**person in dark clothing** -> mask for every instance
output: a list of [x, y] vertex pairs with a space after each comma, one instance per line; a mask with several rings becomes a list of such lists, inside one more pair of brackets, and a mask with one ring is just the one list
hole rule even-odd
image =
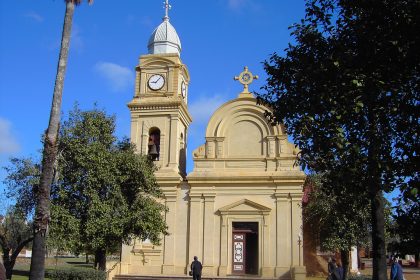
[[398, 257], [394, 257], [393, 260], [393, 262], [391, 266], [390, 277], [391, 280], [402, 280], [404, 279], [403, 272], [402, 268], [398, 261]]
[[336, 269], [338, 273], [339, 280], [344, 280], [344, 271], [342, 266], [340, 262], [337, 262], [337, 269]]
[[329, 258], [328, 263], [328, 280], [343, 280], [343, 269], [339, 266], [338, 266], [335, 258]]
[[201, 262], [200, 262], [196, 256], [194, 256], [194, 260], [191, 264], [191, 268], [193, 279], [194, 280], [201, 280], [202, 266]]
[[333, 280], [333, 276], [336, 266], [336, 262], [335, 258], [333, 258], [329, 257], [328, 262], [328, 277], [327, 279], [329, 280]]

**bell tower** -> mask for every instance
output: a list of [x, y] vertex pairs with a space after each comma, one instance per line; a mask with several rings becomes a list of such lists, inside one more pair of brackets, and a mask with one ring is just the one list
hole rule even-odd
[[131, 114], [131, 141], [136, 144], [137, 150], [141, 153], [147, 155], [154, 161], [159, 170], [155, 173], [158, 180], [163, 177], [172, 177], [186, 178], [186, 161], [187, 132], [192, 119], [187, 109], [188, 89], [190, 78], [186, 65], [180, 60], [181, 44], [176, 31], [169, 21], [168, 13], [169, 5], [166, 0], [165, 9], [165, 15], [162, 22], [153, 32], [148, 43], [149, 54], [141, 55], [136, 70], [136, 77], [134, 98], [127, 104]]

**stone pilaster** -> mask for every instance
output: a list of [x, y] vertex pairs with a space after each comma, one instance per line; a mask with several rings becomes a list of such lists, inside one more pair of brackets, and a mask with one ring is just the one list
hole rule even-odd
[[169, 152], [169, 167], [174, 168], [176, 169], [178, 165], [177, 163], [177, 159], [178, 155], [177, 150], [178, 145], [177, 143], [178, 137], [177, 132], [177, 128], [179, 120], [177, 115], [171, 115], [170, 118], [170, 140], [168, 152]]
[[215, 219], [214, 210], [215, 194], [204, 194], [204, 226], [203, 235], [204, 233], [203, 256], [202, 260], [203, 262], [203, 275], [214, 275], [215, 271], [214, 270], [214, 266], [215, 262], [214, 257], [214, 227]]
[[277, 230], [276, 238], [277, 236], [276, 245], [276, 267], [275, 276], [280, 277], [290, 273], [290, 267], [292, 263], [291, 246], [291, 201], [290, 197], [288, 193], [275, 193], [276, 201], [276, 232]]
[[137, 151], [140, 151], [140, 144], [141, 139], [139, 139], [140, 134], [141, 136], [141, 130], [140, 132], [141, 127], [139, 125], [140, 121], [139, 121], [138, 117], [132, 116], [131, 119], [131, 133], [130, 138], [131, 136], [131, 142], [136, 144], [137, 146]]
[[268, 136], [266, 137], [267, 141], [267, 147], [268, 145], [267, 153], [268, 157], [272, 158], [276, 156], [276, 137], [274, 136]]
[[[299, 237], [302, 233], [302, 211], [301, 206], [302, 193], [292, 193], [291, 196], [292, 220], [292, 227], [291, 231], [292, 239], [291, 237], [292, 259], [292, 266], [301, 266], [303, 263], [303, 257], [302, 242], [299, 246]], [[299, 264], [299, 257], [301, 262]]]
[[216, 154], [215, 152], [216, 156], [214, 157], [218, 158], [222, 158], [224, 157], [224, 153], [223, 146], [224, 137], [217, 137], [215, 138], [216, 146]]
[[206, 157], [209, 158], [215, 158], [215, 156], [216, 150], [215, 152], [216, 147], [215, 142], [213, 137], [207, 137], [206, 140]]
[[285, 135], [279, 135], [278, 137], [277, 135], [278, 141], [278, 153], [281, 157], [282, 154], [286, 154], [288, 152], [287, 149], [287, 143], [288, 145], [287, 136]]
[[271, 244], [272, 244], [270, 238], [269, 217], [268, 213], [263, 213], [261, 230], [262, 238], [262, 243], [263, 245], [261, 254], [263, 258], [262, 265], [262, 275], [265, 277], [273, 277], [274, 275], [274, 270], [271, 264], [270, 260]]
[[158, 167], [164, 167], [167, 162], [166, 155], [165, 150], [166, 152], [166, 134], [161, 131], [160, 138], [160, 147], [159, 162], [155, 162]]
[[176, 192], [169, 194], [165, 194], [165, 204], [169, 211], [166, 214], [165, 220], [167, 224], [169, 235], [164, 236], [164, 245], [162, 273], [165, 274], [173, 274], [174, 272], [176, 245], [175, 235], [176, 229], [176, 222], [177, 218], [176, 211], [176, 198], [177, 200]]
[[228, 233], [229, 235], [228, 228], [228, 220], [226, 215], [222, 215], [221, 217], [222, 221], [221, 230], [221, 247], [220, 264], [218, 270], [218, 275], [221, 276], [226, 276], [227, 272], [228, 258], [228, 239], [229, 241]]
[[202, 251], [200, 231], [200, 225], [202, 225], [201, 200], [201, 194], [194, 195], [190, 194], [190, 211], [189, 234], [189, 260], [192, 261], [193, 257], [198, 256], [201, 260]]
[[[144, 127], [146, 122], [142, 121], [141, 126], [141, 128], [139, 126], [139, 131], [141, 130], [141, 141], [140, 143], [136, 141], [133, 143], [136, 143], [137, 147], [137, 149], [140, 149], [141, 154], [146, 155], [147, 155], [148, 151], [148, 139], [149, 137], [147, 129]], [[133, 135], [131, 140], [132, 142], [133, 140]], [[134, 139], [136, 139], [135, 137]]]

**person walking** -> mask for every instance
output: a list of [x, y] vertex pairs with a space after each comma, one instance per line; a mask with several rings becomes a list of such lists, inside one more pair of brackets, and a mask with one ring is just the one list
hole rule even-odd
[[403, 271], [401, 266], [399, 263], [399, 258], [396, 256], [393, 257], [393, 262], [391, 266], [390, 279], [393, 280], [404, 280]]
[[197, 256], [194, 256], [194, 260], [191, 264], [191, 270], [193, 278], [193, 280], [201, 280], [202, 266], [201, 262], [199, 261], [198, 260]]

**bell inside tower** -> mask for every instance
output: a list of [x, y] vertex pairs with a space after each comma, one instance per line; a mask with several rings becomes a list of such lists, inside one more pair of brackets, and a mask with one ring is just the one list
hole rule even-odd
[[160, 151], [160, 131], [158, 128], [154, 127], [149, 130], [148, 150], [148, 156], [151, 160], [156, 161], [160, 160], [159, 159]]

